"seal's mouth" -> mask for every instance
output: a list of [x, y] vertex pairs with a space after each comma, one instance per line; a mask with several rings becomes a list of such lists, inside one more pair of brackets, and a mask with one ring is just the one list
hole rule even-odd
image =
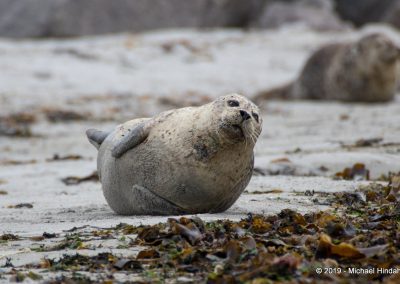
[[242, 125], [234, 124], [236, 125], [232, 125], [232, 128], [235, 134], [244, 138], [245, 136], [245, 135], [241, 126]]
[[244, 141], [250, 139], [248, 130], [246, 126], [246, 125], [237, 121], [233, 123], [228, 123], [224, 122], [219, 125], [219, 128], [226, 137], [228, 140], [236, 142]]
[[387, 63], [391, 63], [396, 61], [400, 59], [400, 48], [393, 48], [389, 50], [388, 50], [383, 54], [382, 55], [382, 60]]

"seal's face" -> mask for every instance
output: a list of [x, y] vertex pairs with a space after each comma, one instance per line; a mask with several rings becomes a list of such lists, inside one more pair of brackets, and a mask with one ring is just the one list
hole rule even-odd
[[358, 42], [358, 47], [362, 54], [367, 58], [371, 58], [371, 59], [375, 58], [384, 63], [388, 64], [393, 63], [400, 59], [400, 48], [396, 46], [394, 42], [389, 38], [382, 34], [371, 34], [360, 39], [359, 44]]
[[262, 119], [257, 106], [246, 98], [237, 94], [231, 94], [219, 98], [213, 102], [214, 111], [218, 117], [217, 132], [222, 140], [228, 143], [234, 143], [243, 142], [254, 145], [262, 129]]

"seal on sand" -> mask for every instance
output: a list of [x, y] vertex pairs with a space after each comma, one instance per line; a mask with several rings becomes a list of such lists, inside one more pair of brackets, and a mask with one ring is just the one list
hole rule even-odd
[[129, 121], [118, 126], [110, 133], [90, 129], [86, 132], [89, 140], [99, 151], [97, 163], [98, 171], [105, 198], [112, 209], [119, 214], [128, 215], [158, 215], [189, 214], [225, 211], [234, 203], [250, 181], [254, 163], [253, 149], [262, 127], [262, 122], [258, 107], [243, 96], [236, 94], [231, 94], [219, 98], [211, 103], [198, 107], [190, 107], [166, 111], [152, 118], [142, 118]]
[[392, 100], [396, 92], [398, 77], [398, 65], [400, 61], [400, 49], [386, 36], [382, 34], [372, 34], [361, 38], [356, 42], [345, 44], [331, 44], [323, 47], [314, 53], [307, 61], [304, 67], [296, 81], [285, 86], [262, 92], [255, 96], [255, 102], [261, 102], [262, 100], [275, 98], [288, 99], [337, 100], [351, 102], [384, 102]]

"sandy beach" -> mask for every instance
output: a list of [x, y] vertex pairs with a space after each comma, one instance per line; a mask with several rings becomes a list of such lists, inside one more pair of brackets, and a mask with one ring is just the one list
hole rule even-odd
[[[89, 144], [84, 133], [87, 128], [111, 129], [120, 123], [136, 117], [148, 117], [167, 109], [205, 103], [225, 93], [238, 92], [251, 98], [258, 91], [279, 85], [294, 79], [309, 54], [324, 43], [341, 40], [350, 40], [372, 31], [382, 31], [400, 43], [400, 33], [384, 26], [369, 26], [359, 31], [317, 33], [300, 26], [295, 26], [273, 31], [244, 31], [234, 29], [161, 31], [139, 34], [124, 34], [73, 39], [15, 40], [0, 39], [0, 117], [23, 113], [29, 116], [29, 121], [23, 125], [30, 131], [22, 135], [0, 136], [0, 234], [13, 234], [23, 237], [17, 241], [0, 243], [0, 274], [9, 270], [4, 266], [8, 261], [18, 266], [40, 261], [43, 257], [58, 257], [65, 253], [74, 254], [77, 249], [65, 249], [54, 252], [37, 252], [37, 247], [59, 243], [73, 226], [83, 232], [124, 223], [135, 225], [163, 223], [168, 217], [144, 216], [117, 216], [107, 205], [101, 191], [101, 185], [94, 177], [76, 184], [66, 184], [65, 177], [89, 177], [96, 169], [96, 150]], [[383, 104], [347, 104], [335, 102], [291, 101], [271, 101], [262, 105], [263, 130], [255, 149], [255, 173], [248, 187], [233, 207], [221, 214], [199, 214], [203, 220], [229, 219], [239, 220], [249, 213], [274, 214], [288, 207], [301, 213], [329, 209], [329, 205], [315, 201], [316, 196], [310, 193], [351, 191], [400, 170], [400, 95], [394, 101]], [[334, 180], [335, 173], [361, 162], [369, 171], [371, 180]], [[80, 253], [91, 255], [102, 250], [124, 255], [135, 255], [138, 251], [121, 248], [119, 240], [107, 241], [95, 240], [98, 249], [79, 249]], [[45, 232], [58, 234], [55, 239], [31, 240]], [[6, 275], [0, 282], [8, 283]]]

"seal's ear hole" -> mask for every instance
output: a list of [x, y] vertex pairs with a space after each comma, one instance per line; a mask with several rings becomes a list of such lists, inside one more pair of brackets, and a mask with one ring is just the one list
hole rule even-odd
[[257, 113], [252, 112], [253, 119], [254, 118], [257, 122], [258, 124], [259, 121], [259, 117]]
[[236, 100], [228, 100], [228, 103], [227, 101], [228, 106], [233, 107], [238, 107], [240, 105], [238, 101]]

